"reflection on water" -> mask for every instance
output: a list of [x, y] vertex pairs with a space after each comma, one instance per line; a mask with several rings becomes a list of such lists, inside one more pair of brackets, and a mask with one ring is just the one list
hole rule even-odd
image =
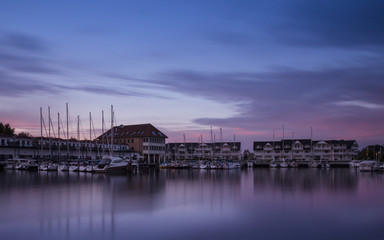
[[21, 239], [25, 238], [40, 239], [207, 239], [379, 239], [384, 239], [382, 228], [384, 224], [384, 174], [376, 173], [363, 173], [350, 169], [266, 169], [217, 171], [197, 170], [177, 170], [170, 169], [130, 175], [106, 175], [100, 174], [8, 171], [0, 172], [0, 239]]

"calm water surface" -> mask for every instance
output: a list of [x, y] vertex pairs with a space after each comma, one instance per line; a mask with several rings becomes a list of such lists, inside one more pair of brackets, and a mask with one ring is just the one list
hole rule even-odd
[[179, 239], [322, 239], [384, 239], [384, 173], [364, 173], [351, 169], [279, 169], [221, 170], [174, 170], [170, 169], [130, 175], [113, 176], [84, 173], [69, 173], [8, 171], [0, 172], [0, 239]]

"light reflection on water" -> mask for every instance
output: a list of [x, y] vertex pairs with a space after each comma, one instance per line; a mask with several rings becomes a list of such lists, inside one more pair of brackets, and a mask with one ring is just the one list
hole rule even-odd
[[259, 169], [222, 171], [218, 170], [174, 170], [170, 169], [130, 175], [115, 176], [81, 173], [61, 173], [47, 172], [33, 173], [18, 171], [10, 171], [0, 172], [0, 239], [12, 239], [131, 239], [384, 239], [384, 173], [361, 173], [352, 169]]

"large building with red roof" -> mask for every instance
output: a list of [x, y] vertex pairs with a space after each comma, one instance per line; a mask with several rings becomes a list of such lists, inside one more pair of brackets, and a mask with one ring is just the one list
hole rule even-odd
[[130, 151], [137, 152], [141, 154], [146, 162], [151, 163], [159, 162], [165, 155], [165, 141], [168, 137], [162, 132], [151, 124], [147, 123], [148, 124], [124, 125], [116, 126], [106, 132], [102, 135], [98, 137], [98, 141], [106, 143], [111, 143], [112, 139], [114, 144], [126, 145], [130, 145]]

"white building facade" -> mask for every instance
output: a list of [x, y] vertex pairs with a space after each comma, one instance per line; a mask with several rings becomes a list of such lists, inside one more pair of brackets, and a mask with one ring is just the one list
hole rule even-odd
[[327, 140], [313, 141], [309, 139], [303, 139], [291, 140], [274, 141], [260, 141], [254, 142], [254, 156], [255, 160], [268, 161], [290, 160], [301, 161], [310, 161], [314, 160], [319, 161], [347, 161], [356, 160], [358, 153], [358, 143], [354, 140]]
[[51, 160], [60, 159], [95, 159], [100, 158], [104, 155], [109, 155], [109, 154], [125, 156], [129, 153], [130, 149], [128, 145], [108, 144], [103, 144], [88, 140], [80, 141], [73, 139], [68, 140], [62, 139], [52, 139], [36, 137], [32, 138], [22, 138], [14, 136], [2, 136], [0, 138], [0, 159], [7, 159], [19, 157], [22, 158], [47, 159]]

